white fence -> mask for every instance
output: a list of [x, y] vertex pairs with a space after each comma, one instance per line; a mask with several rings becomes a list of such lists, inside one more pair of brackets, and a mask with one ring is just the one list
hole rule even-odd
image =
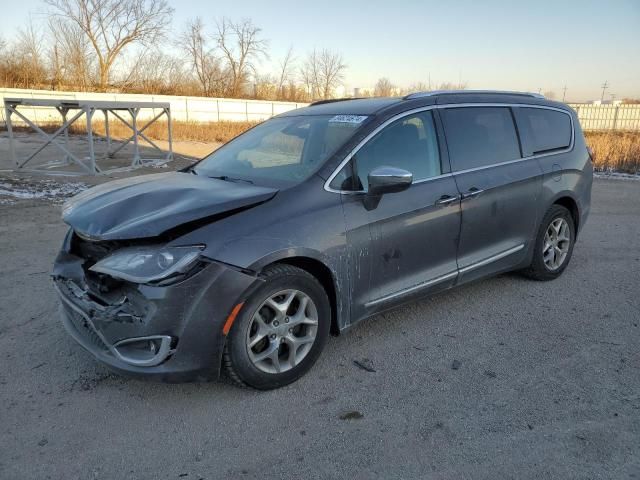
[[[82, 100], [109, 101], [148, 102], [170, 102], [171, 115], [173, 120], [180, 121], [213, 122], [222, 120], [233, 121], [259, 121], [287, 111], [308, 105], [304, 103], [219, 98], [152, 95], [73, 92], [22, 89], [0, 88], [0, 107], [4, 105], [4, 98], [32, 98]], [[60, 121], [60, 115], [55, 109], [49, 108], [27, 107], [20, 107], [27, 117], [41, 123]], [[140, 111], [140, 118], [151, 117], [159, 112], [150, 111]], [[4, 108], [0, 108], [0, 122], [5, 125], [5, 115]]]
[[[80, 100], [141, 101], [170, 102], [172, 119], [179, 121], [212, 122], [221, 120], [236, 121], [259, 121], [284, 112], [308, 105], [303, 103], [218, 98], [152, 95], [72, 92], [0, 88], [0, 106], [4, 104], [4, 97], [13, 98], [17, 97]], [[569, 104], [576, 110], [583, 130], [631, 130], [640, 131], [640, 105], [613, 105]], [[49, 108], [33, 108], [23, 107], [27, 116], [37, 122], [60, 121], [59, 112]], [[140, 114], [142, 118], [155, 115], [159, 112], [146, 111]], [[4, 109], [0, 108], [0, 122], [4, 124]]]
[[640, 105], [636, 104], [608, 105], [578, 104], [569, 104], [577, 113], [583, 130], [627, 130], [640, 131]]

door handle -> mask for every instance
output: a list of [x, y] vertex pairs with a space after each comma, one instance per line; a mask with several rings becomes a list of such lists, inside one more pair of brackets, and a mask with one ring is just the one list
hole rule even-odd
[[455, 202], [456, 202], [460, 199], [458, 196], [454, 196], [444, 195], [434, 203], [437, 204], [435, 205], [442, 206], [448, 205]]
[[485, 190], [479, 189], [476, 187], [471, 187], [468, 191], [462, 194], [462, 199], [464, 200], [465, 199], [474, 197], [482, 193]]

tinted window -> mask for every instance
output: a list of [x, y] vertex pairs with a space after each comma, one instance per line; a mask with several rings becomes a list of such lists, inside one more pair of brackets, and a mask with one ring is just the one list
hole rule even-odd
[[516, 113], [521, 130], [527, 134], [527, 153], [533, 154], [560, 149], [567, 148], [571, 142], [571, 121], [569, 115], [561, 112], [547, 109], [533, 108], [523, 108], [517, 109]]
[[442, 109], [442, 114], [451, 163], [454, 170], [464, 170], [517, 159], [521, 156], [517, 135], [510, 109], [505, 107], [462, 107]]
[[[413, 174], [414, 181], [424, 180], [441, 174], [438, 143], [432, 113], [428, 111], [404, 117], [389, 125], [369, 141], [356, 153], [355, 158], [357, 169], [357, 179], [354, 183], [356, 189], [367, 189], [368, 184], [367, 179], [369, 173], [380, 166], [391, 166], [407, 170]], [[343, 181], [349, 177], [348, 173], [340, 172], [336, 178], [340, 177]]]

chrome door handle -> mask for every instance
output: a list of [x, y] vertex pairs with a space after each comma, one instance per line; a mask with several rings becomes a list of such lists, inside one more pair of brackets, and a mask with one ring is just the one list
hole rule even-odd
[[460, 197], [456, 196], [443, 195], [442, 197], [435, 202], [435, 204], [441, 206], [448, 205], [455, 202], [459, 201]]
[[482, 193], [484, 190], [476, 188], [477, 187], [471, 187], [467, 192], [462, 194], [462, 199], [465, 199], [474, 197]]

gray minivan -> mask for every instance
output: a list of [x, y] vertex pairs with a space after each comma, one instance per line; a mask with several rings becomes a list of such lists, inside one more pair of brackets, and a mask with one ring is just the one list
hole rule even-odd
[[170, 381], [216, 379], [222, 370], [236, 383], [266, 390], [290, 383], [311, 369], [331, 333], [338, 334], [364, 319], [408, 301], [501, 272], [517, 270], [536, 280], [553, 280], [567, 267], [578, 235], [589, 214], [593, 166], [574, 110], [531, 93], [465, 91], [415, 93], [405, 97], [324, 101], [274, 117], [249, 130], [185, 170], [119, 180], [94, 187], [69, 200], [62, 213], [70, 228], [51, 274], [61, 299], [62, 320], [72, 336], [87, 350], [115, 370]]

